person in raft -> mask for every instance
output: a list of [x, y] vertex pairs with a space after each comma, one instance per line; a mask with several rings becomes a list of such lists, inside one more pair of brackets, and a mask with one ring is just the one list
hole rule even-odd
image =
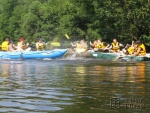
[[29, 47], [29, 43], [25, 43], [24, 40], [24, 38], [20, 38], [18, 43], [17, 44], [17, 51], [19, 52], [26, 51], [30, 51], [32, 49]]
[[146, 54], [146, 49], [144, 44], [139, 41], [136, 41], [134, 44], [135, 48], [135, 52], [134, 52], [133, 56], [145, 56]]
[[127, 43], [125, 48], [122, 50], [123, 54], [128, 55], [133, 55], [135, 50], [134, 48], [135, 48], [134, 44], [135, 40], [132, 40], [132, 44], [128, 43]]
[[98, 39], [97, 41], [99, 46], [99, 51], [102, 52], [109, 52], [108, 48], [109, 46], [109, 44], [107, 44], [104, 42], [102, 42], [102, 39]]
[[2, 51], [6, 51], [4, 52], [8, 51], [8, 48], [9, 38], [5, 38], [4, 42], [3, 42], [1, 47]]
[[91, 47], [89, 51], [97, 52], [99, 50], [99, 46], [100, 46], [97, 40], [96, 40], [92, 43], [90, 40], [90, 45]]
[[84, 40], [80, 40], [82, 41], [76, 43], [76, 44], [71, 43], [72, 46], [76, 48], [73, 49], [77, 52], [75, 53], [82, 53], [87, 51], [87, 44]]
[[15, 49], [17, 49], [15, 45], [14, 45], [12, 41], [9, 41], [8, 46], [8, 52], [16, 52], [17, 50]]
[[114, 38], [112, 43], [110, 47], [107, 49], [109, 49], [111, 53], [120, 53], [120, 47], [123, 47], [123, 44], [119, 43], [116, 38]]
[[104, 52], [110, 52], [108, 50], [109, 44], [107, 44], [104, 42], [102, 42], [102, 39], [97, 39], [99, 40], [95, 40], [93, 43], [90, 41], [91, 50], [88, 51], [99, 52], [97, 51]]
[[43, 39], [39, 37], [38, 40], [37, 44], [36, 42], [36, 47], [37, 51], [41, 51], [44, 50], [45, 46], [45, 45], [42, 40]]

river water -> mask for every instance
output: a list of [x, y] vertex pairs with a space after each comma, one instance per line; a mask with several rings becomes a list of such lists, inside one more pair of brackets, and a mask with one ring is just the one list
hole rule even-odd
[[89, 59], [82, 59], [74, 60], [60, 59], [58, 60], [34, 60], [12, 61], [6, 60], [0, 61], [0, 112], [5, 113], [5, 112], [10, 113], [69, 113], [150, 113], [150, 62], [113, 62], [101, 60]]

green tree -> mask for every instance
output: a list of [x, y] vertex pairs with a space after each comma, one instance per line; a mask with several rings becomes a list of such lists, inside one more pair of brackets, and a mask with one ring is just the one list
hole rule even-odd
[[5, 37], [8, 37], [15, 41], [18, 41], [19, 37], [24, 37], [28, 41], [36, 41], [40, 35], [46, 41], [52, 40], [57, 37], [62, 41], [67, 33], [71, 38], [76, 40], [84, 38], [88, 40], [94, 40], [100, 37], [106, 41], [111, 42], [114, 37], [124, 42], [130, 41], [134, 37], [148, 43], [150, 40], [150, 0], [115, 0], [117, 1], [111, 0], [54, 0], [0, 0], [0, 41], [2, 42]]

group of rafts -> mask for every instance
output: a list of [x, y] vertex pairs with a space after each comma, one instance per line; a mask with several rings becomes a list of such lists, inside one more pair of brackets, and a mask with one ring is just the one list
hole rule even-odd
[[85, 56], [89, 56], [94, 58], [105, 59], [113, 61], [148, 61], [150, 58], [149, 54], [146, 53], [146, 49], [144, 45], [144, 44], [139, 41], [132, 41], [132, 44], [127, 44], [124, 48], [124, 45], [118, 42], [117, 39], [113, 39], [113, 40], [112, 44], [107, 44], [101, 41], [103, 40], [100, 39], [98, 40], [97, 40], [92, 43], [90, 41], [90, 48], [91, 49], [87, 50], [87, 43], [83, 40], [74, 44], [72, 44], [76, 53], [80, 54], [84, 54]]
[[[74, 43], [71, 43], [74, 48], [75, 52], [74, 52], [76, 56], [77, 54], [86, 57], [86, 56], [96, 58], [105, 59], [114, 61], [118, 60], [129, 61], [147, 61], [150, 59], [148, 54], [146, 54], [146, 49], [144, 45], [139, 41], [135, 41], [137, 42], [132, 41], [132, 45], [128, 44], [124, 47], [124, 45], [118, 42], [117, 39], [113, 39], [113, 41], [111, 45], [105, 43], [100, 39], [98, 40], [97, 40], [92, 43], [90, 41], [90, 48], [91, 49], [87, 50], [87, 43], [83, 40], [80, 41], [73, 44]], [[36, 51], [31, 51], [31, 49], [29, 46], [29, 44], [24, 42], [24, 38], [20, 38], [18, 43], [16, 44], [18, 45], [14, 45], [13, 42], [6, 38], [4, 42], [3, 42], [1, 46], [0, 59], [37, 59], [52, 58], [50, 59], [60, 58], [66, 54], [68, 50], [66, 49], [60, 49], [48, 50], [44, 50], [44, 46], [47, 44], [43, 43], [43, 42], [41, 38], [39, 38], [37, 43], [36, 44]], [[122, 51], [121, 49], [122, 47]]]
[[44, 46], [47, 45], [41, 40], [43, 39], [39, 38], [37, 43], [36, 44], [36, 48], [37, 50], [35, 51], [31, 51], [31, 47], [29, 47], [29, 43], [25, 43], [24, 38], [20, 38], [18, 43], [17, 44], [16, 46], [11, 40], [10, 42], [8, 38], [6, 38], [4, 42], [3, 42], [1, 46], [0, 59], [42, 59], [49, 58], [51, 59], [60, 58], [64, 55], [66, 54], [67, 50], [68, 49], [62, 49], [48, 50], [44, 50]]

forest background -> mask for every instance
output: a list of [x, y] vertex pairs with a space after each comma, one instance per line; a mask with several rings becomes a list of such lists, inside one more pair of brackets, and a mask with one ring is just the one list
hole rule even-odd
[[[53, 41], [74, 40], [78, 40], [83, 39], [92, 41], [96, 39], [101, 38], [107, 42], [111, 42], [114, 37], [120, 41], [124, 43], [131, 41], [133, 37], [134, 38], [142, 41], [150, 45], [150, 0], [0, 0], [0, 43], [7, 37], [16, 42], [18, 41], [20, 37], [24, 37], [26, 41], [31, 42], [36, 42], [38, 37], [42, 37], [46, 43], [48, 41]], [[65, 34], [69, 34], [68, 35], [70, 39], [65, 38]]]

